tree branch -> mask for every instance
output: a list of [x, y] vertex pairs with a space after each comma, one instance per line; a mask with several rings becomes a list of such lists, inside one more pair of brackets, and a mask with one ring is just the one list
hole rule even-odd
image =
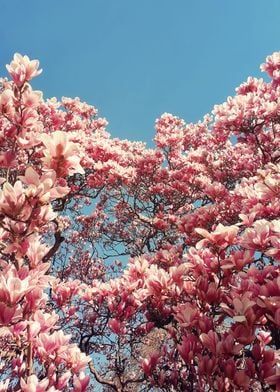
[[96, 369], [92, 361], [90, 361], [89, 364], [89, 368], [91, 372], [94, 376], [97, 382], [102, 383], [100, 384], [106, 385], [112, 387], [114, 391], [118, 392], [122, 392], [122, 388], [119, 386], [118, 386], [116, 382], [111, 380], [106, 379], [101, 376]]
[[64, 240], [65, 238], [62, 236], [60, 231], [57, 231], [55, 234], [55, 242], [53, 246], [52, 247], [43, 258], [42, 261], [44, 263], [48, 262], [50, 258], [51, 259], [52, 258], [59, 248], [61, 244]]

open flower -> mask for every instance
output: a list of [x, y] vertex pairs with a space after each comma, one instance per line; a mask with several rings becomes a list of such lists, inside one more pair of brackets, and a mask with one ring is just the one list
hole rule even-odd
[[21, 390], [24, 392], [45, 392], [47, 391], [47, 387], [49, 383], [48, 379], [46, 378], [40, 381], [39, 380], [36, 375], [32, 375], [28, 377], [26, 381], [25, 381], [22, 377], [20, 382]]
[[81, 392], [86, 391], [88, 385], [90, 380], [89, 376], [86, 376], [84, 372], [81, 372], [79, 376], [74, 375], [73, 381], [74, 389], [75, 392]]
[[51, 135], [47, 134], [43, 134], [41, 137], [42, 142], [46, 148], [43, 153], [44, 153], [43, 163], [46, 168], [55, 170], [58, 177], [72, 174], [77, 173], [83, 174], [84, 171], [80, 164], [80, 159], [78, 156], [78, 147], [74, 142], [69, 141], [69, 137], [66, 132], [60, 131], [54, 131]]
[[41, 177], [32, 167], [28, 167], [25, 172], [25, 175], [19, 177], [28, 187], [25, 194], [29, 197], [33, 197], [37, 196], [42, 203], [47, 203], [51, 200], [64, 197], [68, 193], [70, 189], [67, 187], [55, 186], [56, 180], [56, 174], [54, 170], [50, 170], [44, 173]]
[[23, 56], [18, 53], [17, 52], [14, 56], [13, 61], [8, 65], [6, 65], [6, 67], [13, 80], [16, 84], [17, 86], [21, 86], [27, 81], [28, 81], [42, 73], [42, 69], [38, 70], [39, 65], [39, 61], [37, 60], [30, 60], [28, 56], [26, 55]]
[[32, 289], [32, 287], [30, 284], [30, 280], [29, 276], [24, 279], [20, 279], [16, 270], [12, 265], [12, 267], [0, 275], [0, 300], [12, 306], [18, 303], [26, 294], [26, 293]]
[[210, 233], [206, 230], [201, 228], [196, 228], [195, 231], [199, 234], [205, 238], [205, 240], [200, 241], [197, 245], [198, 249], [202, 247], [207, 243], [211, 243], [223, 249], [227, 247], [236, 243], [236, 239], [239, 228], [236, 226], [225, 226], [221, 224], [218, 224], [218, 225], [214, 231]]

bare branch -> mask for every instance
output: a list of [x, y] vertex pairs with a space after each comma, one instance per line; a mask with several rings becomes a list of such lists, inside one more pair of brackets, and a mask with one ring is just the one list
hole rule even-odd
[[97, 382], [98, 382], [104, 385], [110, 386], [114, 391], [118, 392], [122, 392], [122, 388], [119, 385], [118, 386], [116, 381], [106, 379], [101, 376], [96, 369], [92, 361], [90, 361], [89, 364], [89, 368], [91, 372], [94, 376]]

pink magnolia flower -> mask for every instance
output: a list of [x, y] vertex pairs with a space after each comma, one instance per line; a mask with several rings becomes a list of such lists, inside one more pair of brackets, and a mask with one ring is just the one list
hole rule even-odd
[[51, 391], [48, 389], [47, 388], [49, 384], [49, 380], [46, 378], [40, 381], [39, 380], [35, 374], [29, 376], [25, 382], [24, 378], [21, 378], [20, 382], [20, 386], [21, 386], [23, 392], [44, 392]]
[[237, 370], [234, 376], [234, 381], [237, 385], [238, 386], [244, 388], [245, 390], [249, 387], [250, 383], [250, 377], [247, 375], [245, 370]]
[[166, 292], [172, 288], [172, 283], [170, 277], [170, 275], [163, 269], [159, 268], [155, 265], [151, 265], [149, 272], [149, 275], [146, 281], [147, 288], [150, 294], [153, 295], [158, 295], [162, 292]]
[[0, 384], [0, 392], [7, 392], [8, 390], [9, 385], [10, 381], [10, 380], [8, 377], [5, 381], [1, 381]]
[[271, 332], [261, 331], [260, 330], [257, 336], [258, 341], [259, 340], [262, 347], [264, 347], [264, 346], [269, 344], [272, 339], [271, 334]]
[[198, 309], [193, 305], [189, 303], [185, 303], [187, 304], [181, 304], [176, 307], [174, 307], [175, 315], [175, 319], [180, 322], [181, 327], [192, 327], [196, 325], [197, 325], [200, 315]]
[[202, 236], [206, 238], [207, 241], [203, 240], [197, 244], [198, 248], [202, 247], [205, 242], [209, 244], [209, 242], [218, 246], [223, 249], [231, 245], [235, 244], [237, 239], [236, 239], [239, 228], [236, 226], [225, 226], [222, 224], [218, 224], [218, 225], [214, 231], [210, 233], [207, 230], [199, 228], [196, 228], [195, 231]]
[[236, 372], [236, 361], [235, 361], [231, 358], [229, 358], [224, 365], [224, 368], [225, 374], [228, 378], [233, 379]]
[[239, 214], [239, 216], [241, 220], [240, 226], [242, 224], [246, 226], [251, 226], [254, 222], [256, 216], [256, 212], [253, 212], [247, 215], [245, 214]]
[[160, 353], [158, 352], [154, 352], [150, 354], [148, 358], [146, 358], [142, 359], [141, 364], [144, 372], [147, 376], [151, 376], [153, 370], [157, 364], [159, 360], [160, 356]]
[[30, 278], [28, 277], [24, 279], [20, 279], [14, 269], [10, 268], [7, 273], [0, 276], [0, 300], [5, 301], [10, 305], [14, 305], [20, 301], [32, 288], [30, 284]]
[[223, 351], [224, 353], [238, 355], [240, 352], [243, 346], [240, 344], [235, 343], [235, 340], [231, 333], [230, 333], [223, 339], [222, 343]]
[[8, 215], [14, 216], [20, 214], [23, 216], [29, 216], [31, 212], [31, 208], [24, 208], [25, 203], [26, 199], [22, 183], [19, 181], [15, 181], [17, 182], [13, 185], [7, 182], [3, 186], [2, 191], [0, 191], [0, 211]]
[[186, 363], [192, 363], [193, 360], [198, 350], [200, 350], [200, 344], [198, 338], [192, 335], [188, 336], [183, 336], [182, 344], [178, 345], [178, 350], [181, 356]]
[[211, 352], [215, 355], [220, 353], [220, 352], [222, 348], [222, 344], [217, 333], [212, 330], [207, 333], [202, 333], [200, 336], [200, 340], [205, 347]]
[[222, 263], [222, 269], [225, 270], [229, 269], [232, 270], [233, 268], [237, 271], [241, 271], [246, 265], [250, 264], [254, 261], [254, 257], [253, 256], [254, 252], [253, 251], [245, 250], [237, 250], [232, 252], [228, 259], [223, 260]]
[[59, 319], [59, 317], [55, 312], [49, 313], [45, 313], [41, 310], [37, 310], [34, 314], [33, 317], [34, 321], [39, 323], [40, 325], [40, 331], [42, 332], [46, 332], [52, 329], [55, 325]]
[[251, 293], [247, 292], [242, 295], [243, 296], [238, 297], [234, 297], [232, 301], [233, 309], [223, 303], [221, 305], [222, 309], [224, 309], [226, 313], [233, 317], [233, 320], [237, 322], [238, 323], [242, 323], [247, 321], [251, 321], [254, 317], [254, 313], [252, 309], [256, 303], [256, 302], [250, 299], [250, 294]]
[[260, 70], [267, 72], [269, 76], [279, 81], [280, 81], [280, 72], [279, 74], [280, 66], [280, 52], [274, 52], [274, 53], [266, 58], [266, 63], [262, 64], [260, 68], [262, 69]]
[[26, 55], [23, 56], [18, 53], [16, 53], [12, 62], [8, 65], [6, 65], [6, 67], [9, 73], [16, 84], [17, 86], [21, 86], [27, 81], [28, 81], [37, 76], [42, 72], [42, 69], [38, 70], [39, 65], [39, 61], [37, 60], [30, 60], [28, 56]]
[[270, 222], [264, 219], [262, 219], [255, 222], [254, 223], [252, 228], [247, 228], [244, 233], [241, 240], [241, 244], [247, 249], [257, 250], [264, 249], [266, 248], [270, 239], [271, 233]]
[[22, 95], [22, 104], [26, 107], [34, 107], [36, 108], [42, 101], [42, 99], [43, 95], [41, 91], [33, 91], [30, 86], [30, 88], [25, 89]]
[[279, 295], [277, 296], [271, 296], [265, 297], [267, 296], [260, 295], [257, 301], [257, 304], [265, 310], [266, 316], [268, 318], [273, 322], [279, 327], [280, 325], [280, 304]]
[[255, 304], [255, 302], [249, 299], [245, 292], [245, 294], [241, 297], [243, 298], [234, 298], [233, 300], [233, 304], [235, 312], [235, 316], [234, 314], [233, 318], [235, 321], [240, 322], [246, 321], [249, 317], [249, 312], [251, 309]]
[[89, 383], [90, 379], [90, 377], [85, 375], [84, 372], [81, 372], [79, 375], [79, 376], [74, 375], [73, 379], [74, 391], [77, 392], [83, 392], [87, 390], [87, 387]]
[[124, 324], [119, 320], [115, 318], [112, 318], [108, 323], [109, 328], [116, 334], [120, 335], [121, 334], [124, 332]]
[[205, 375], [210, 376], [214, 371], [217, 365], [217, 359], [214, 355], [211, 359], [209, 355], [199, 355], [198, 364], [198, 370], [199, 374], [203, 377]]
[[37, 234], [33, 234], [33, 235], [29, 237], [29, 245], [26, 254], [29, 260], [31, 268], [35, 268], [42, 260], [43, 258], [47, 253], [50, 247], [40, 242], [40, 236]]
[[38, 288], [37, 286], [35, 287], [25, 295], [25, 299], [26, 303], [25, 310], [26, 313], [30, 312], [34, 312], [39, 308], [45, 306], [46, 301], [47, 297], [46, 293], [43, 292], [43, 288], [41, 287], [40, 286], [38, 281], [37, 280]]
[[267, 377], [266, 378], [266, 382], [270, 385], [274, 385], [276, 389], [274, 390], [279, 391], [280, 389], [280, 369], [279, 365], [276, 369], [276, 373], [274, 375]]
[[[9, 306], [5, 303], [4, 302], [0, 302], [0, 325], [8, 325], [15, 320], [15, 317], [18, 312], [17, 313], [17, 309], [14, 305], [14, 307]], [[19, 315], [20, 317], [20, 314]]]
[[16, 156], [14, 152], [10, 150], [8, 150], [8, 151], [4, 153], [0, 153], [0, 166], [3, 167], [14, 167], [16, 164]]
[[85, 368], [88, 364], [90, 360], [90, 357], [85, 354], [81, 352], [77, 345], [73, 344], [74, 345], [68, 345], [66, 350], [63, 349], [63, 352], [59, 354], [59, 357], [65, 361], [74, 373], [78, 373], [81, 371], [85, 369]]
[[63, 176], [70, 174], [79, 173], [83, 174], [84, 171], [80, 164], [80, 159], [78, 155], [78, 145], [70, 141], [67, 133], [62, 131], [56, 131], [51, 134], [44, 134], [40, 137], [46, 149], [43, 150], [44, 156], [45, 156], [42, 160], [46, 168], [53, 169], [56, 173], [58, 177]]
[[38, 335], [38, 334], [41, 330], [41, 326], [39, 322], [30, 320], [28, 323], [28, 328], [27, 326], [28, 336], [28, 340], [31, 341], [35, 339]]
[[66, 388], [69, 381], [71, 377], [71, 373], [70, 371], [66, 371], [60, 376], [56, 382], [57, 387], [60, 392]]
[[6, 107], [8, 106], [12, 106], [15, 98], [14, 94], [11, 88], [7, 88], [3, 90], [0, 96], [0, 108], [1, 112], [7, 113]]
[[235, 324], [232, 328], [232, 333], [237, 342], [244, 345], [249, 344], [251, 344], [255, 339], [254, 329], [253, 331], [252, 328], [252, 327], [245, 324], [237, 323], [239, 324]]
[[56, 331], [51, 334], [45, 333], [41, 333], [37, 339], [38, 343], [38, 353], [42, 356], [46, 358], [55, 358], [57, 354], [57, 351], [62, 352], [67, 350], [67, 346], [69, 342], [71, 335], [64, 335], [63, 331], [59, 330], [61, 331]]
[[70, 190], [67, 186], [65, 187], [55, 185], [56, 181], [56, 174], [54, 170], [50, 170], [44, 173], [40, 176], [32, 167], [28, 167], [25, 172], [25, 175], [19, 177], [23, 183], [29, 186], [24, 193], [29, 197], [38, 197], [41, 203], [47, 203], [51, 200], [64, 197]]

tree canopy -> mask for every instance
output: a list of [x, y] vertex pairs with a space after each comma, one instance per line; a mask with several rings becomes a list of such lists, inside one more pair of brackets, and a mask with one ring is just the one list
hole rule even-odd
[[269, 77], [268, 81], [249, 77], [225, 103], [215, 106], [212, 113], [194, 125], [166, 112], [156, 121], [155, 148], [147, 148], [144, 143], [112, 138], [106, 130], [107, 121], [99, 116], [96, 108], [75, 98], [43, 99], [42, 92], [33, 90], [29, 81], [40, 74], [39, 62], [17, 53], [7, 68], [11, 79], [1, 78], [0, 83], [0, 391], [38, 392], [108, 390], [121, 392], [134, 391], [271, 391], [280, 389], [279, 351], [280, 345], [280, 275], [280, 52], [269, 55], [261, 68]]

